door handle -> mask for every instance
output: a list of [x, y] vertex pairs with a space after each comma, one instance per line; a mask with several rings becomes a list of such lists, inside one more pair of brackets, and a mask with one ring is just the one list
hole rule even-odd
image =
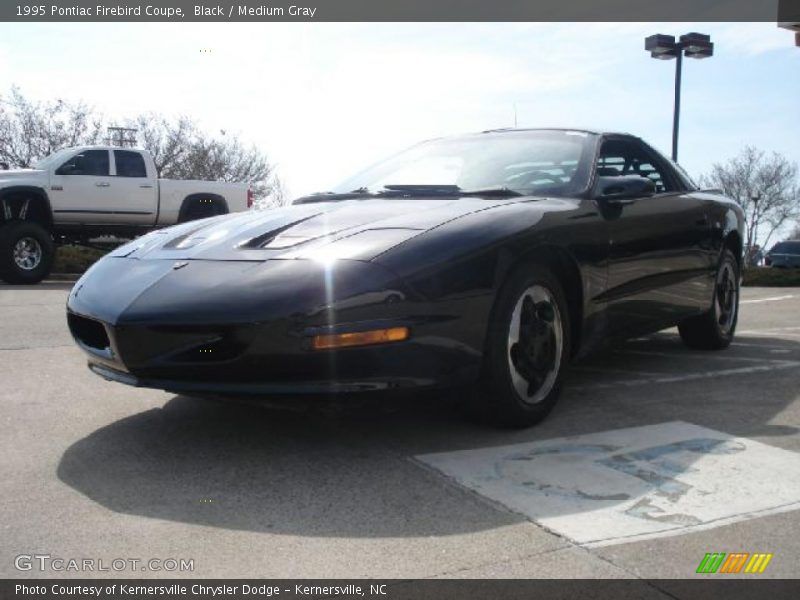
[[97, 182], [94, 184], [98, 187], [109, 187], [111, 183], [107, 182]]
[[146, 184], [148, 185], [141, 185], [138, 187], [145, 189], [152, 189], [153, 187], [153, 185], [152, 185]]

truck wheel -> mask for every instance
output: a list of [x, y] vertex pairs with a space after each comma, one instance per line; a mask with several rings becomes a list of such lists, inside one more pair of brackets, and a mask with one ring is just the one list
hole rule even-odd
[[55, 248], [52, 238], [46, 229], [34, 222], [12, 221], [0, 227], [0, 278], [11, 284], [34, 284], [39, 282], [47, 276], [51, 270], [55, 254]]
[[712, 350], [720, 350], [728, 347], [733, 339], [738, 319], [739, 293], [740, 281], [738, 264], [731, 250], [725, 250], [722, 256], [715, 283], [713, 305], [709, 311], [701, 315], [684, 320], [678, 326], [680, 336], [685, 345], [693, 349]]

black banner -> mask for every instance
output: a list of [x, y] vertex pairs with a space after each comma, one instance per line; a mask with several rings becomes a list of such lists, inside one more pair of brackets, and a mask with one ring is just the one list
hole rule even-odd
[[435, 580], [226, 580], [222, 579], [202, 580], [3, 580], [0, 584], [0, 597], [4, 599], [34, 598], [38, 600], [113, 600], [163, 598], [202, 600], [230, 600], [283, 598], [288, 600], [334, 598], [349, 600], [368, 598], [375, 600], [447, 600], [495, 600], [568, 600], [679, 599], [778, 600], [800, 598], [800, 580], [767, 580], [730, 576], [712, 576], [706, 579], [678, 580]]
[[543, 22], [567, 21], [576, 22], [684, 21], [743, 21], [800, 22], [800, 0], [492, 0], [297, 0], [293, 2], [261, 0], [223, 0], [204, 2], [193, 0], [168, 0], [148, 3], [128, 0], [4, 0], [0, 5], [0, 21], [35, 22], [98, 21], [111, 22], [159, 21], [190, 22], [322, 21], [337, 22], [431, 22], [510, 21]]

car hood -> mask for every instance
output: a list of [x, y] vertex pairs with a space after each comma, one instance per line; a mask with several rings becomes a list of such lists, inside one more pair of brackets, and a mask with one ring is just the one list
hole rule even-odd
[[276, 258], [351, 258], [365, 260], [432, 228], [473, 213], [532, 199], [515, 198], [511, 199], [449, 198], [445, 199], [368, 199], [295, 205], [264, 211], [253, 211], [190, 222], [151, 233], [115, 250], [111, 256], [141, 259], [261, 261]]

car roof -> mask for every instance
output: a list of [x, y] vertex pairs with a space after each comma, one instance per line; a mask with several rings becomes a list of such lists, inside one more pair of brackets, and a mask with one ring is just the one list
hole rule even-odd
[[481, 131], [479, 134], [533, 131], [553, 131], [576, 132], [584, 133], [594, 135], [615, 135], [633, 137], [638, 137], [626, 132], [618, 131], [611, 131], [595, 128], [573, 127], [537, 127], [533, 128], [527, 127], [522, 128], [518, 127], [510, 127], [506, 128], [497, 128]]
[[75, 146], [74, 149], [81, 150], [123, 150], [136, 151], [141, 152], [143, 149], [139, 147], [124, 147], [108, 145], [83, 145], [81, 146]]
[[562, 132], [576, 134], [580, 134], [586, 136], [601, 136], [624, 137], [637, 140], [644, 142], [640, 137], [629, 133], [596, 129], [560, 127], [509, 127], [507, 128], [496, 128], [476, 132], [439, 136], [423, 140], [418, 143], [423, 144], [438, 141], [453, 141], [471, 139], [477, 139], [485, 135], [492, 135], [515, 134], [529, 132]]

